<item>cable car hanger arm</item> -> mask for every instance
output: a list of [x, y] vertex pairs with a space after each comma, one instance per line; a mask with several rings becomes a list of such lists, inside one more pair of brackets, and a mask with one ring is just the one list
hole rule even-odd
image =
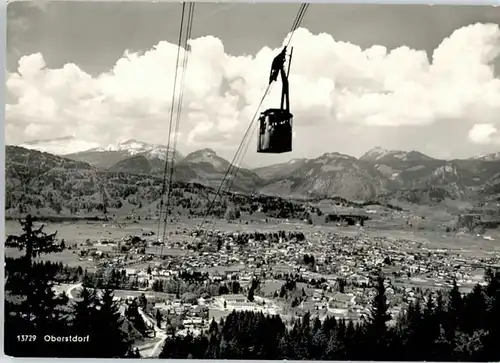
[[282, 89], [281, 103], [280, 107], [288, 112], [290, 112], [289, 90], [289, 82], [288, 78], [290, 70], [291, 64], [292, 55], [293, 51], [293, 47], [292, 46], [289, 58], [289, 62], [287, 72], [285, 73], [284, 67], [281, 69]]

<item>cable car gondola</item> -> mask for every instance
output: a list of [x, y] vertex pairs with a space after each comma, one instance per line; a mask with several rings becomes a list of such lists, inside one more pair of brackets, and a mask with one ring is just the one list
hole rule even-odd
[[269, 84], [277, 80], [278, 73], [281, 75], [282, 85], [281, 103], [280, 108], [274, 108], [268, 109], [261, 113], [259, 120], [259, 131], [257, 153], [269, 153], [278, 154], [292, 151], [292, 134], [293, 116], [290, 112], [289, 97], [289, 91], [288, 74], [290, 70], [291, 56], [291, 51], [287, 74], [285, 71], [286, 45], [280, 54], [273, 60], [269, 82]]

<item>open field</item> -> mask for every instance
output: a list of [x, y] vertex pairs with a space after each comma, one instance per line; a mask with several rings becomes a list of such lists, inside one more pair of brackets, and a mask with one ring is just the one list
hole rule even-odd
[[440, 232], [421, 230], [391, 230], [391, 231], [371, 229], [365, 229], [364, 231], [369, 237], [372, 236], [384, 237], [395, 242], [399, 239], [404, 239], [420, 243], [425, 247], [431, 249], [438, 249], [461, 250], [471, 250], [472, 252], [487, 253], [490, 251], [500, 251], [500, 231], [496, 230], [489, 231], [484, 235], [491, 236], [493, 240], [484, 239], [484, 237], [471, 234], [451, 233]]
[[218, 322], [222, 318], [226, 318], [231, 312], [231, 310], [225, 310], [217, 308], [210, 308], [209, 311], [209, 318], [210, 320], [214, 319]]
[[[308, 225], [300, 221], [294, 221], [278, 223], [249, 222], [242, 224], [219, 220], [211, 226], [206, 225], [205, 229], [217, 231], [232, 232], [251, 232], [258, 231], [263, 233], [282, 230], [289, 231], [301, 231], [308, 235], [308, 239], [315, 239], [314, 234], [318, 234], [317, 238], [326, 233], [338, 233], [350, 236], [384, 237], [397, 243], [397, 239], [405, 239], [420, 243], [422, 247], [433, 249], [459, 249], [481, 254], [500, 250], [500, 230], [487, 230], [484, 235], [492, 240], [473, 234], [450, 233], [430, 227], [408, 227], [404, 218], [393, 218], [387, 221], [376, 215], [363, 228], [353, 227], [338, 227], [334, 224], [324, 225]], [[63, 238], [67, 245], [84, 243], [88, 239], [92, 241], [107, 240], [118, 240], [130, 235], [140, 235], [144, 232], [152, 231], [156, 234], [158, 230], [158, 222], [153, 220], [136, 222], [121, 223], [121, 228], [111, 222], [107, 223], [84, 221], [79, 222], [47, 223], [44, 231], [51, 233], [57, 231], [59, 238]], [[193, 219], [183, 218], [174, 224], [167, 225], [166, 234], [171, 242], [185, 242], [192, 240], [188, 233], [200, 226], [201, 219]], [[431, 218], [427, 217], [423, 220], [426, 224], [444, 224], [446, 220], [451, 221], [454, 217], [449, 213], [446, 219], [445, 213], [441, 211]], [[5, 223], [6, 235], [20, 233], [20, 224], [16, 221], [10, 220]], [[50, 257], [64, 261], [73, 259], [71, 250]], [[187, 253], [183, 250], [175, 249], [166, 250], [164, 247], [163, 254], [173, 255]], [[160, 254], [160, 247], [152, 247], [147, 250], [147, 254]], [[419, 210], [426, 210], [430, 216], [433, 208], [415, 207]], [[18, 252], [6, 250], [6, 256], [14, 256]], [[440, 213], [439, 221], [433, 220]]]
[[[114, 290], [114, 296], [118, 298], [125, 298], [123, 299], [132, 298], [138, 298], [143, 294], [149, 299], [154, 299], [158, 298], [163, 299], [169, 299], [172, 295], [165, 293], [161, 292], [147, 291], [125, 290]], [[79, 287], [72, 289], [70, 298], [78, 297], [80, 289]], [[70, 287], [70, 285], [65, 285], [66, 289]], [[62, 285], [59, 289], [63, 289]]]
[[261, 292], [264, 296], [268, 296], [273, 295], [275, 291], [279, 291], [280, 289], [283, 284], [283, 282], [278, 280], [265, 280], [261, 287], [260, 288]]
[[[106, 223], [100, 222], [85, 221], [54, 223], [45, 223], [46, 226], [44, 231], [48, 233], [58, 232], [58, 238], [64, 238], [67, 243], [80, 243], [84, 242], [88, 239], [94, 240], [117, 239], [125, 237], [129, 235], [140, 235], [144, 232], [152, 231], [156, 234], [158, 231], [158, 222], [154, 220], [140, 221], [136, 223], [121, 223], [121, 228], [111, 221]], [[257, 230], [263, 232], [270, 231], [287, 230], [308, 229], [312, 226], [308, 226], [301, 222], [285, 222], [277, 224], [256, 223], [248, 224], [229, 223], [226, 221], [218, 220], [214, 227], [205, 224], [205, 229], [217, 231], [239, 231], [241, 232]], [[194, 219], [182, 218], [181, 220], [167, 226], [167, 235], [173, 233], [172, 238], [175, 238], [175, 233], [183, 231], [185, 229], [190, 231], [195, 229], [200, 226], [202, 219]], [[14, 220], [6, 220], [5, 225], [6, 235], [13, 234], [19, 234], [20, 230], [20, 225], [18, 221]], [[160, 232], [163, 235], [163, 223]]]
[[[66, 250], [58, 253], [52, 253], [48, 255], [41, 255], [34, 260], [39, 261], [45, 261], [60, 262], [71, 267], [81, 266], [83, 269], [87, 269], [91, 270], [94, 266], [94, 262], [89, 260], [80, 260], [77, 254], [70, 250]], [[18, 258], [24, 255], [24, 251], [21, 251], [15, 248], [4, 248], [5, 257]]]
[[[277, 220], [273, 219], [266, 223], [264, 217], [255, 215], [250, 218], [245, 218], [242, 223], [217, 220], [211, 224], [205, 224], [204, 229], [208, 230], [228, 232], [253, 232], [258, 231], [263, 233], [283, 230], [303, 232], [308, 240], [313, 243], [329, 233], [343, 234], [347, 236], [368, 239], [375, 237], [383, 237], [392, 247], [400, 245], [399, 240], [410, 240], [412, 244], [400, 248], [413, 249], [437, 249], [456, 250], [463, 254], [479, 258], [488, 257], [491, 253], [500, 251], [500, 230], [487, 230], [483, 236], [473, 234], [446, 232], [442, 226], [455, 223], [456, 214], [470, 205], [451, 201], [438, 207], [411, 205], [402, 205], [404, 212], [392, 210], [386, 207], [370, 206], [363, 208], [350, 208], [338, 207], [322, 203], [320, 208], [327, 212], [358, 213], [362, 210], [369, 213], [371, 220], [362, 228], [352, 226], [344, 227], [323, 223], [324, 217], [317, 217], [314, 225], [309, 225], [301, 221]], [[81, 244], [88, 240], [94, 242], [102, 240], [120, 240], [127, 236], [140, 236], [145, 232], [152, 232], [156, 235], [158, 231], [158, 220], [147, 220], [137, 221], [123, 220], [118, 224], [112, 221], [108, 222], [85, 221], [54, 223], [47, 223], [45, 231], [50, 233], [58, 231], [58, 238], [64, 239], [67, 245]], [[166, 226], [166, 237], [169, 242], [179, 242], [178, 247], [182, 247], [193, 241], [192, 232], [201, 225], [202, 219], [182, 217], [177, 221]], [[81, 261], [76, 253], [67, 250], [63, 252], [40, 257], [40, 260], [58, 261], [73, 266], [92, 269], [95, 263], [88, 259]], [[146, 248], [146, 254], [179, 256], [187, 254], [186, 250], [179, 248], [163, 248], [156, 246]], [[20, 233], [20, 226], [17, 220], [9, 220], [5, 222], [6, 235]], [[7, 247], [4, 254], [8, 257], [18, 257], [24, 252]], [[134, 263], [133, 268], [144, 268], [156, 262], [154, 261]], [[97, 245], [98, 250], [111, 251], [112, 246]], [[163, 225], [159, 233], [163, 235]], [[408, 224], [409, 219], [413, 225]]]
[[[129, 290], [122, 290], [118, 289], [114, 291], [115, 297], [123, 298], [134, 297], [138, 297], [143, 294], [149, 299], [153, 299], [158, 298], [167, 299], [171, 297], [171, 294], [166, 293], [162, 292], [149, 291]], [[70, 292], [67, 297], [74, 298], [78, 297], [81, 287], [81, 286], [77, 284], [58, 284], [54, 286], [56, 292]]]
[[[112, 239], [118, 239], [129, 235], [142, 234], [143, 231], [153, 230], [154, 224], [150, 222], [147, 226], [143, 225], [133, 224], [125, 225], [124, 228], [120, 228], [109, 223], [84, 221], [80, 222], [46, 223], [45, 226], [44, 231], [48, 233], [58, 232], [57, 237], [65, 240], [67, 244], [82, 243], [89, 239], [93, 241]], [[20, 224], [16, 221], [11, 220], [5, 222], [5, 229], [6, 235], [13, 234], [19, 234], [20, 230]]]

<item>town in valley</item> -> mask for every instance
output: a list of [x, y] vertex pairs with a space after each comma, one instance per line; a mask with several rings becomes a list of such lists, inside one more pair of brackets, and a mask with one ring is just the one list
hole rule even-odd
[[24, 2], [9, 4], [8, 23], [5, 177], [5, 353], [12, 356], [97, 358], [499, 361], [498, 343], [500, 336], [500, 127], [497, 118], [500, 107], [500, 28], [496, 8], [423, 6], [315, 4], [102, 3], [50, 2], [42, 6]]
[[[358, 322], [370, 314], [375, 291], [373, 285], [375, 277], [383, 272], [391, 324], [395, 324], [400, 313], [430, 292], [452, 289], [454, 282], [462, 293], [470, 293], [476, 284], [486, 285], [484, 270], [499, 266], [500, 250], [497, 242], [500, 237], [495, 199], [479, 204], [447, 198], [412, 203], [403, 199], [386, 201], [382, 198], [364, 202], [354, 202], [342, 197], [292, 199], [234, 192], [219, 202], [210, 218], [204, 218], [203, 206], [216, 194], [212, 188], [200, 184], [179, 182], [173, 186], [172, 212], [163, 224], [159, 219], [159, 201], [138, 198], [145, 190], [128, 199], [117, 209], [111, 201], [103, 210], [101, 195], [93, 200], [95, 209], [92, 214], [80, 209], [73, 213], [69, 195], [61, 199], [61, 207], [56, 206], [51, 217], [43, 217], [35, 202], [18, 205], [29, 206], [36, 225], [45, 224], [46, 233], [57, 232], [57, 240], [64, 241], [64, 250], [38, 256], [38, 260], [61, 263], [75, 270], [70, 278], [63, 273], [53, 287], [57, 293], [78, 300], [82, 285], [98, 287], [113, 286], [115, 299], [123, 315], [133, 301], [141, 302], [140, 313], [144, 323], [133, 344], [142, 357], [159, 357], [163, 340], [174, 335], [200, 335], [209, 330], [211, 322], [225, 318], [234, 311], [247, 311], [280, 316], [288, 325], [307, 313], [322, 320], [328, 317]], [[20, 235], [19, 210], [13, 207], [6, 223], [6, 235]], [[14, 240], [6, 243], [6, 257], [21, 257], [24, 253]], [[72, 171], [66, 172], [88, 183], [93, 180], [92, 169]], [[25, 152], [71, 164], [71, 160], [24, 149]], [[110, 190], [114, 181], [107, 171]], [[113, 176], [123, 178], [125, 174], [118, 172]]]

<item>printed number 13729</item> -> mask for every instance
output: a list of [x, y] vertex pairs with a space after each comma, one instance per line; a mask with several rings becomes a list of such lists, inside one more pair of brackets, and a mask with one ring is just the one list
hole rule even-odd
[[35, 342], [37, 338], [37, 336], [35, 335], [17, 335], [17, 340], [20, 342]]

